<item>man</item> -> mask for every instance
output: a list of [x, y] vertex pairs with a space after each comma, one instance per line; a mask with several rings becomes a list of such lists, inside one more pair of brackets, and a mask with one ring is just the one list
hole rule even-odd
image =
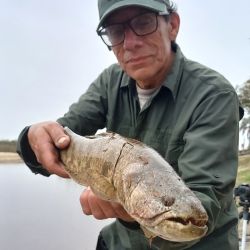
[[139, 227], [119, 204], [103, 201], [89, 189], [83, 192], [80, 199], [84, 213], [98, 219], [117, 218], [115, 222], [103, 229], [99, 237], [97, 249], [135, 249], [178, 249], [209, 250], [213, 249], [230, 250], [238, 249], [237, 222], [238, 215], [233, 199], [233, 192], [237, 171], [238, 139], [238, 121], [243, 115], [236, 93], [226, 79], [211, 69], [185, 58], [175, 41], [178, 33], [180, 21], [174, 6], [167, 0], [119, 0], [98, 0], [100, 19], [97, 32], [107, 46], [116, 56], [118, 63], [103, 71], [100, 75], [90, 86], [86, 93], [81, 96], [78, 102], [72, 105], [66, 115], [55, 122], [45, 122], [33, 125], [24, 129], [19, 138], [18, 151], [32, 171], [47, 176], [51, 174], [68, 177], [58, 157], [57, 149], [68, 147], [69, 137], [63, 133], [63, 126], [68, 126], [77, 133], [83, 135], [92, 134], [105, 127], [124, 136], [138, 139], [156, 149], [173, 167], [185, 182], [195, 193], [204, 205], [209, 217], [207, 235], [199, 241], [184, 243], [170, 242], [156, 237], [150, 246]]

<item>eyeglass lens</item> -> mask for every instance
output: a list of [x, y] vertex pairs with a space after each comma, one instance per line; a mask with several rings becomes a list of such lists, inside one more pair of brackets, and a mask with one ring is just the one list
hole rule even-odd
[[99, 34], [106, 45], [111, 46], [115, 46], [123, 42], [125, 38], [125, 34], [126, 26], [128, 26], [136, 35], [141, 36], [147, 35], [152, 33], [156, 31], [158, 23], [157, 22], [157, 14], [155, 13], [143, 13], [145, 14], [141, 14], [138, 16], [134, 17], [128, 21], [123, 23], [119, 23], [110, 25], [103, 28], [99, 31]]

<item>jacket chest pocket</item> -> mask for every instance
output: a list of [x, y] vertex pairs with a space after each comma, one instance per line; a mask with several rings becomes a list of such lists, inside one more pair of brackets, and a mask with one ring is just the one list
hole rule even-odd
[[165, 158], [172, 167], [178, 172], [178, 160], [181, 154], [184, 150], [185, 142], [183, 140], [179, 139], [177, 141], [169, 143], [168, 148], [166, 153]]
[[169, 128], [165, 129], [159, 130], [155, 132], [154, 133], [151, 138], [151, 146], [157, 150], [173, 168], [177, 171], [178, 169], [178, 160], [180, 156], [184, 149], [185, 143], [182, 136], [179, 133], [177, 134]]

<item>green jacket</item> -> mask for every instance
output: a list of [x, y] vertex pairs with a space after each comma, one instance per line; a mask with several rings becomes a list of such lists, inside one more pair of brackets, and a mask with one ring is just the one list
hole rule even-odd
[[[183, 243], [174, 243], [158, 238], [154, 239], [151, 248], [140, 229], [132, 229], [128, 226], [121, 224], [118, 220], [102, 230], [102, 234], [110, 250], [131, 249], [135, 250], [152, 249], [196, 249], [209, 250], [213, 249], [228, 250], [238, 250], [237, 220], [238, 216], [233, 199], [233, 190], [237, 173], [238, 157], [238, 123], [243, 114], [236, 94], [233, 88], [226, 79], [216, 72], [202, 65], [186, 59], [178, 47], [172, 70], [163, 83], [161, 88], [140, 111], [139, 103], [134, 81], [115, 64], [104, 70], [77, 102], [72, 105], [67, 113], [62, 118], [58, 119], [59, 123], [70, 128], [81, 135], [93, 134], [99, 129], [106, 127], [110, 131], [116, 132], [124, 136], [138, 139], [157, 150], [173, 167], [199, 198], [204, 206], [209, 216], [207, 236], [199, 242]], [[25, 129], [19, 138], [18, 151], [24, 159], [33, 172], [49, 175], [36, 161], [32, 152], [28, 146]]]

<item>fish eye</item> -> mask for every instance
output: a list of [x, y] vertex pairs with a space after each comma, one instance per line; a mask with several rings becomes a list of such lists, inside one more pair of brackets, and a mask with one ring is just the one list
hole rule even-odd
[[173, 197], [164, 197], [163, 200], [164, 205], [167, 207], [168, 207], [172, 206], [175, 202], [175, 198]]

